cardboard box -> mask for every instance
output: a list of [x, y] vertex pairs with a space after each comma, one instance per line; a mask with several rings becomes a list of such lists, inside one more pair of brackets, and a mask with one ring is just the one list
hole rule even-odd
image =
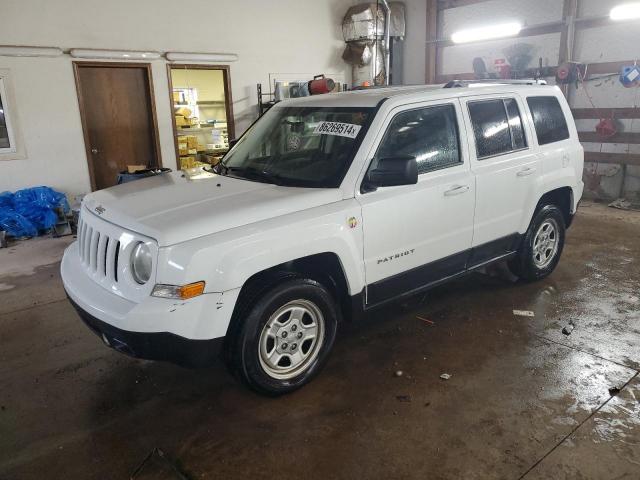
[[178, 92], [174, 91], [173, 94], [173, 102], [178, 104], [180, 103], [184, 103], [182, 97], [181, 92]]
[[175, 115], [177, 116], [180, 115], [188, 119], [189, 118], [191, 117], [192, 113], [192, 112], [189, 108], [185, 107], [180, 107], [175, 111]]
[[180, 127], [182, 126], [186, 126], [190, 125], [189, 121], [183, 116], [179, 115], [177, 115], [176, 114], [175, 119], [176, 126]]
[[146, 170], [148, 166], [144, 165], [127, 165], [127, 172], [131, 174], [136, 172], [137, 171], [142, 170]]
[[186, 135], [184, 137], [186, 141], [187, 145], [189, 149], [197, 149], [198, 141], [196, 136], [194, 135]]
[[200, 161], [194, 156], [188, 156], [184, 157], [180, 157], [180, 167], [182, 170], [187, 169], [193, 168], [201, 166], [209, 166], [209, 164]]

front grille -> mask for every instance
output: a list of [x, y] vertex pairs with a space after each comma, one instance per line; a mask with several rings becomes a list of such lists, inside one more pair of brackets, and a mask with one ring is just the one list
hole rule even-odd
[[113, 238], [103, 231], [101, 232], [96, 225], [91, 225], [81, 218], [78, 228], [79, 254], [82, 264], [86, 270], [98, 279], [106, 279], [113, 282], [118, 282], [118, 261], [120, 252], [121, 244], [118, 238]]
[[[152, 280], [143, 285], [138, 284], [131, 275], [129, 262], [133, 249], [142, 241], [150, 248], [153, 258], [157, 260], [158, 250], [157, 243], [150, 238], [112, 223], [94, 214], [87, 208], [83, 206], [80, 217], [77, 232], [78, 258], [82, 268], [90, 281], [94, 281], [109, 292], [135, 302], [141, 301], [151, 293], [154, 284]], [[151, 277], [155, 279], [155, 260]]]

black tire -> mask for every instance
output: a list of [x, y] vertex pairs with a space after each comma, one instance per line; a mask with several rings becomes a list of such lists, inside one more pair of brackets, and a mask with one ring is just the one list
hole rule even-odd
[[[311, 380], [324, 366], [334, 343], [339, 315], [337, 304], [330, 292], [320, 283], [312, 279], [287, 276], [283, 276], [279, 283], [258, 291], [254, 289], [238, 300], [247, 306], [234, 320], [237, 327], [229, 340], [227, 356], [228, 365], [234, 374], [254, 390], [260, 393], [273, 396], [289, 393], [301, 387]], [[322, 340], [315, 341], [313, 353], [300, 365], [300, 369], [288, 373], [289, 378], [275, 378], [261, 353], [261, 340], [264, 332], [270, 332], [270, 327], [265, 327], [271, 318], [271, 327], [275, 324], [282, 328], [278, 321], [270, 317], [283, 308], [294, 308], [301, 299], [310, 309], [310, 313], [305, 313], [308, 323], [310, 318], [321, 318], [323, 325]], [[297, 347], [290, 343], [275, 343], [274, 348], [280, 349], [285, 344], [285, 350], [295, 348], [302, 354], [302, 343]], [[304, 320], [299, 321], [299, 331], [287, 331], [291, 339], [302, 333], [302, 324]], [[278, 330], [275, 342], [285, 342]], [[286, 312], [279, 317], [284, 318]]]
[[[566, 228], [563, 214], [556, 205], [546, 205], [536, 211], [516, 256], [508, 262], [509, 268], [513, 274], [525, 281], [534, 281], [542, 279], [550, 275], [558, 264], [564, 245]], [[555, 231], [557, 245], [553, 248], [544, 248], [534, 251], [534, 243], [540, 230], [543, 225], [550, 225]]]

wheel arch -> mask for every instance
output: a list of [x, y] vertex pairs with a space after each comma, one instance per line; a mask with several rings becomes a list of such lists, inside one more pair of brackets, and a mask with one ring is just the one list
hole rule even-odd
[[564, 186], [549, 191], [542, 195], [538, 202], [531, 218], [543, 207], [546, 205], [555, 205], [561, 210], [567, 229], [570, 225], [573, 218], [573, 214], [572, 210], [574, 203], [574, 196], [573, 189], [568, 186]]
[[522, 233], [526, 232], [538, 211], [546, 205], [552, 204], [558, 206], [562, 212], [564, 221], [567, 228], [571, 225], [573, 218], [574, 193], [572, 187], [564, 185], [548, 190], [540, 195], [537, 201], [523, 219], [523, 223], [520, 232]]
[[336, 300], [341, 316], [339, 320], [350, 318], [351, 309], [348, 278], [339, 256], [333, 252], [323, 252], [294, 259], [265, 269], [255, 273], [248, 278], [241, 287], [228, 328], [227, 336], [234, 333], [241, 325], [241, 319], [255, 299], [261, 296], [278, 283], [295, 278], [307, 278], [317, 281], [327, 288]]

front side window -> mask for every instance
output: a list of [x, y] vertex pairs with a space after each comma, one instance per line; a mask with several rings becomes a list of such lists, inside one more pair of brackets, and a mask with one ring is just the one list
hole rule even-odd
[[351, 162], [375, 112], [373, 107], [274, 107], [252, 126], [216, 168], [217, 172], [251, 180], [288, 186], [330, 188], [338, 188], [351, 164]]
[[525, 148], [527, 146], [518, 105], [514, 99], [497, 99], [493, 100], [472, 102], [468, 103], [469, 113], [473, 127], [477, 153], [477, 157], [481, 159]]
[[539, 96], [537, 97], [527, 97], [527, 102], [532, 114], [539, 145], [543, 145], [568, 139], [570, 135], [564, 114], [557, 98], [553, 96]]
[[8, 102], [4, 80], [1, 76], [0, 79], [0, 154], [5, 153], [12, 153], [16, 152], [16, 147], [10, 118], [8, 108]]
[[421, 174], [462, 163], [459, 148], [456, 112], [453, 105], [448, 104], [411, 110], [397, 114], [391, 122], [380, 145], [373, 164], [371, 168], [375, 168], [377, 159], [409, 155], [415, 157], [418, 165], [418, 173]]

